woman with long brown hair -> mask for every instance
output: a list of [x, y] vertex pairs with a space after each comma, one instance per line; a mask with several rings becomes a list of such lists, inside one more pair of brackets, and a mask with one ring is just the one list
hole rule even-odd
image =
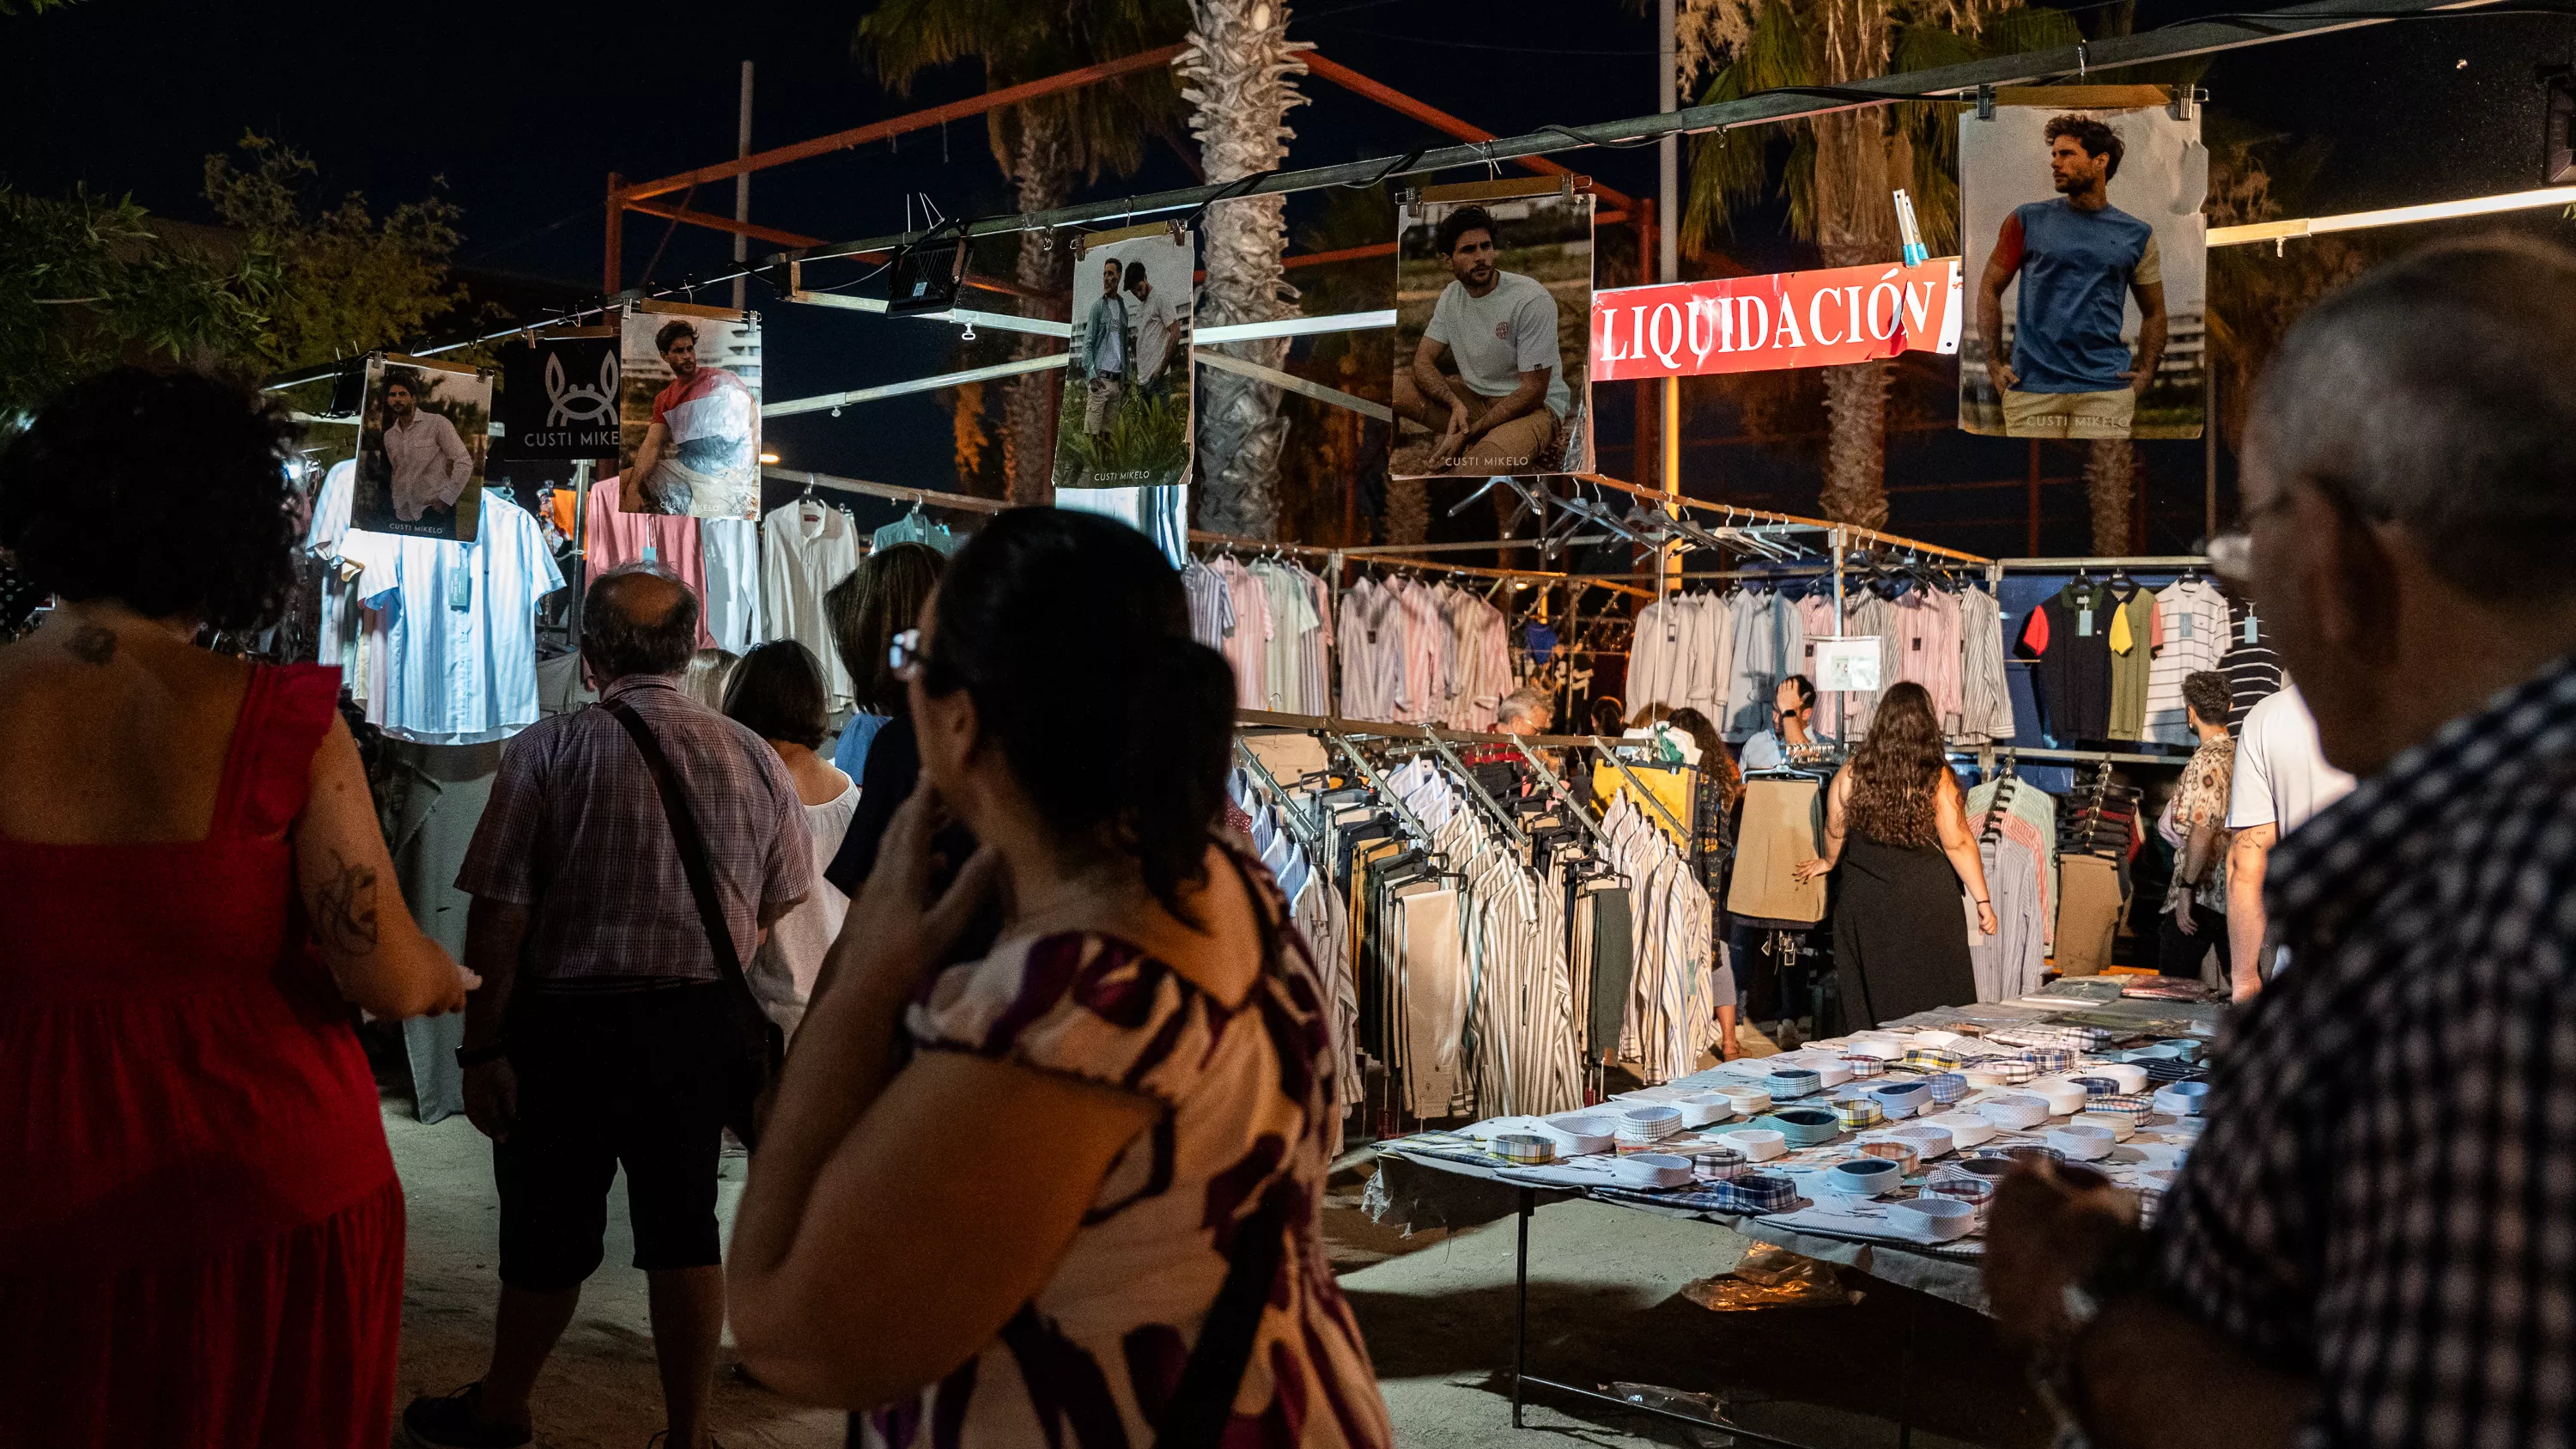
[[1965, 815], [1963, 792], [1945, 760], [1943, 738], [1926, 689], [1908, 680], [1885, 691], [1865, 740], [1829, 787], [1825, 855], [1796, 868], [1801, 880], [1842, 869], [1833, 918], [1836, 962], [1847, 1027], [1866, 1027], [1921, 1011], [1973, 1002], [1976, 995], [1960, 889], [1974, 901], [1976, 929], [1991, 936], [1998, 928], [1977, 845]]

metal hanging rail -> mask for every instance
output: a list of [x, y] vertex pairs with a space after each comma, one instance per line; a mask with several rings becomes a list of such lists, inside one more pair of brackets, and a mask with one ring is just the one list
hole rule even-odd
[[1329, 732], [1327, 737], [1341, 750], [1375, 794], [1380, 797], [1427, 851], [1434, 848], [1435, 837], [1345, 736]]
[[1679, 822], [1663, 803], [1649, 791], [1627, 762], [1618, 755], [1617, 751], [1596, 735], [1590, 740], [1617, 769], [1630, 785], [1663, 819], [1686, 849], [1693, 833]]
[[[2483, 8], [2496, 0], [2324, 0], [2256, 14], [2185, 21], [2135, 34], [1855, 81], [1841, 86], [1784, 89], [1653, 115], [1582, 125], [1552, 125], [1522, 135], [1321, 167], [1259, 173], [1230, 181], [949, 225], [968, 237], [1054, 229], [1115, 218], [1130, 219], [1170, 212], [1198, 213], [1220, 201], [1339, 187], [1366, 188], [1405, 176], [1509, 162], [1596, 146], [1630, 147], [1673, 134], [1698, 134], [1922, 99], [1964, 100], [1985, 88], [2035, 84], [2107, 70], [2368, 27], [2417, 16]], [[920, 240], [925, 233], [908, 231], [775, 254], [767, 264], [884, 252]]]
[[1523, 756], [1539, 774], [1550, 790], [1551, 798], [1591, 836], [1595, 842], [1606, 849], [1608, 844], [1605, 834], [1565, 784], [1535, 751], [1528, 748], [1517, 735], [1505, 735], [1516, 745], [1521, 745]]
[[1312, 860], [1320, 863], [1322, 859], [1321, 842], [1299, 816], [1298, 808], [1258, 754], [1238, 732], [1234, 739], [1235, 752], [1249, 768], [1253, 777], [1271, 796], [1283, 824]]
[[1431, 747], [1452, 769], [1458, 777], [1458, 787], [1473, 799], [1518, 849], [1527, 850], [1529, 841], [1510, 819], [1508, 815], [1477, 782], [1468, 768], [1436, 731], [1426, 726], [1423, 731], [1424, 737]]

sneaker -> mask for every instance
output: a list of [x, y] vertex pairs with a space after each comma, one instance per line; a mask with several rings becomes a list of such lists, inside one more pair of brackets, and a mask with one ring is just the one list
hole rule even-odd
[[445, 1397], [421, 1395], [408, 1404], [403, 1416], [403, 1425], [412, 1442], [427, 1449], [519, 1449], [533, 1442], [532, 1426], [491, 1424], [480, 1419], [474, 1413], [480, 1382], [467, 1386]]

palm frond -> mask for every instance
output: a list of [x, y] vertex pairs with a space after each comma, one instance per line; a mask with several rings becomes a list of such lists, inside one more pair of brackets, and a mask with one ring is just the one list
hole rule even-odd
[[[1720, 131], [1693, 138], [1688, 196], [1681, 221], [1680, 246], [1696, 255], [1706, 248], [1713, 237], [1731, 230], [1734, 214], [1767, 198], [1772, 182], [1771, 142], [1781, 136], [1779, 129], [1767, 128]], [[1717, 72], [1698, 103], [1715, 104], [1764, 91], [1815, 84], [1800, 21], [1787, 0], [1763, 0], [1744, 42]], [[1794, 192], [1798, 169], [1793, 159], [1788, 175]]]

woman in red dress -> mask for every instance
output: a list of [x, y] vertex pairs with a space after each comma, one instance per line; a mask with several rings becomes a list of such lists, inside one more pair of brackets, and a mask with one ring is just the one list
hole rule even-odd
[[283, 412], [243, 389], [193, 375], [122, 370], [72, 386], [0, 454], [0, 550], [58, 605], [36, 631], [0, 650], [0, 1445], [334, 1449], [387, 1442], [402, 1290], [404, 1208], [349, 1004], [389, 1019], [459, 1009], [470, 979], [415, 926], [400, 899], [331, 668], [257, 666], [195, 647], [200, 628], [257, 629], [280, 616], [292, 582], [298, 512], [283, 467], [296, 434]]

